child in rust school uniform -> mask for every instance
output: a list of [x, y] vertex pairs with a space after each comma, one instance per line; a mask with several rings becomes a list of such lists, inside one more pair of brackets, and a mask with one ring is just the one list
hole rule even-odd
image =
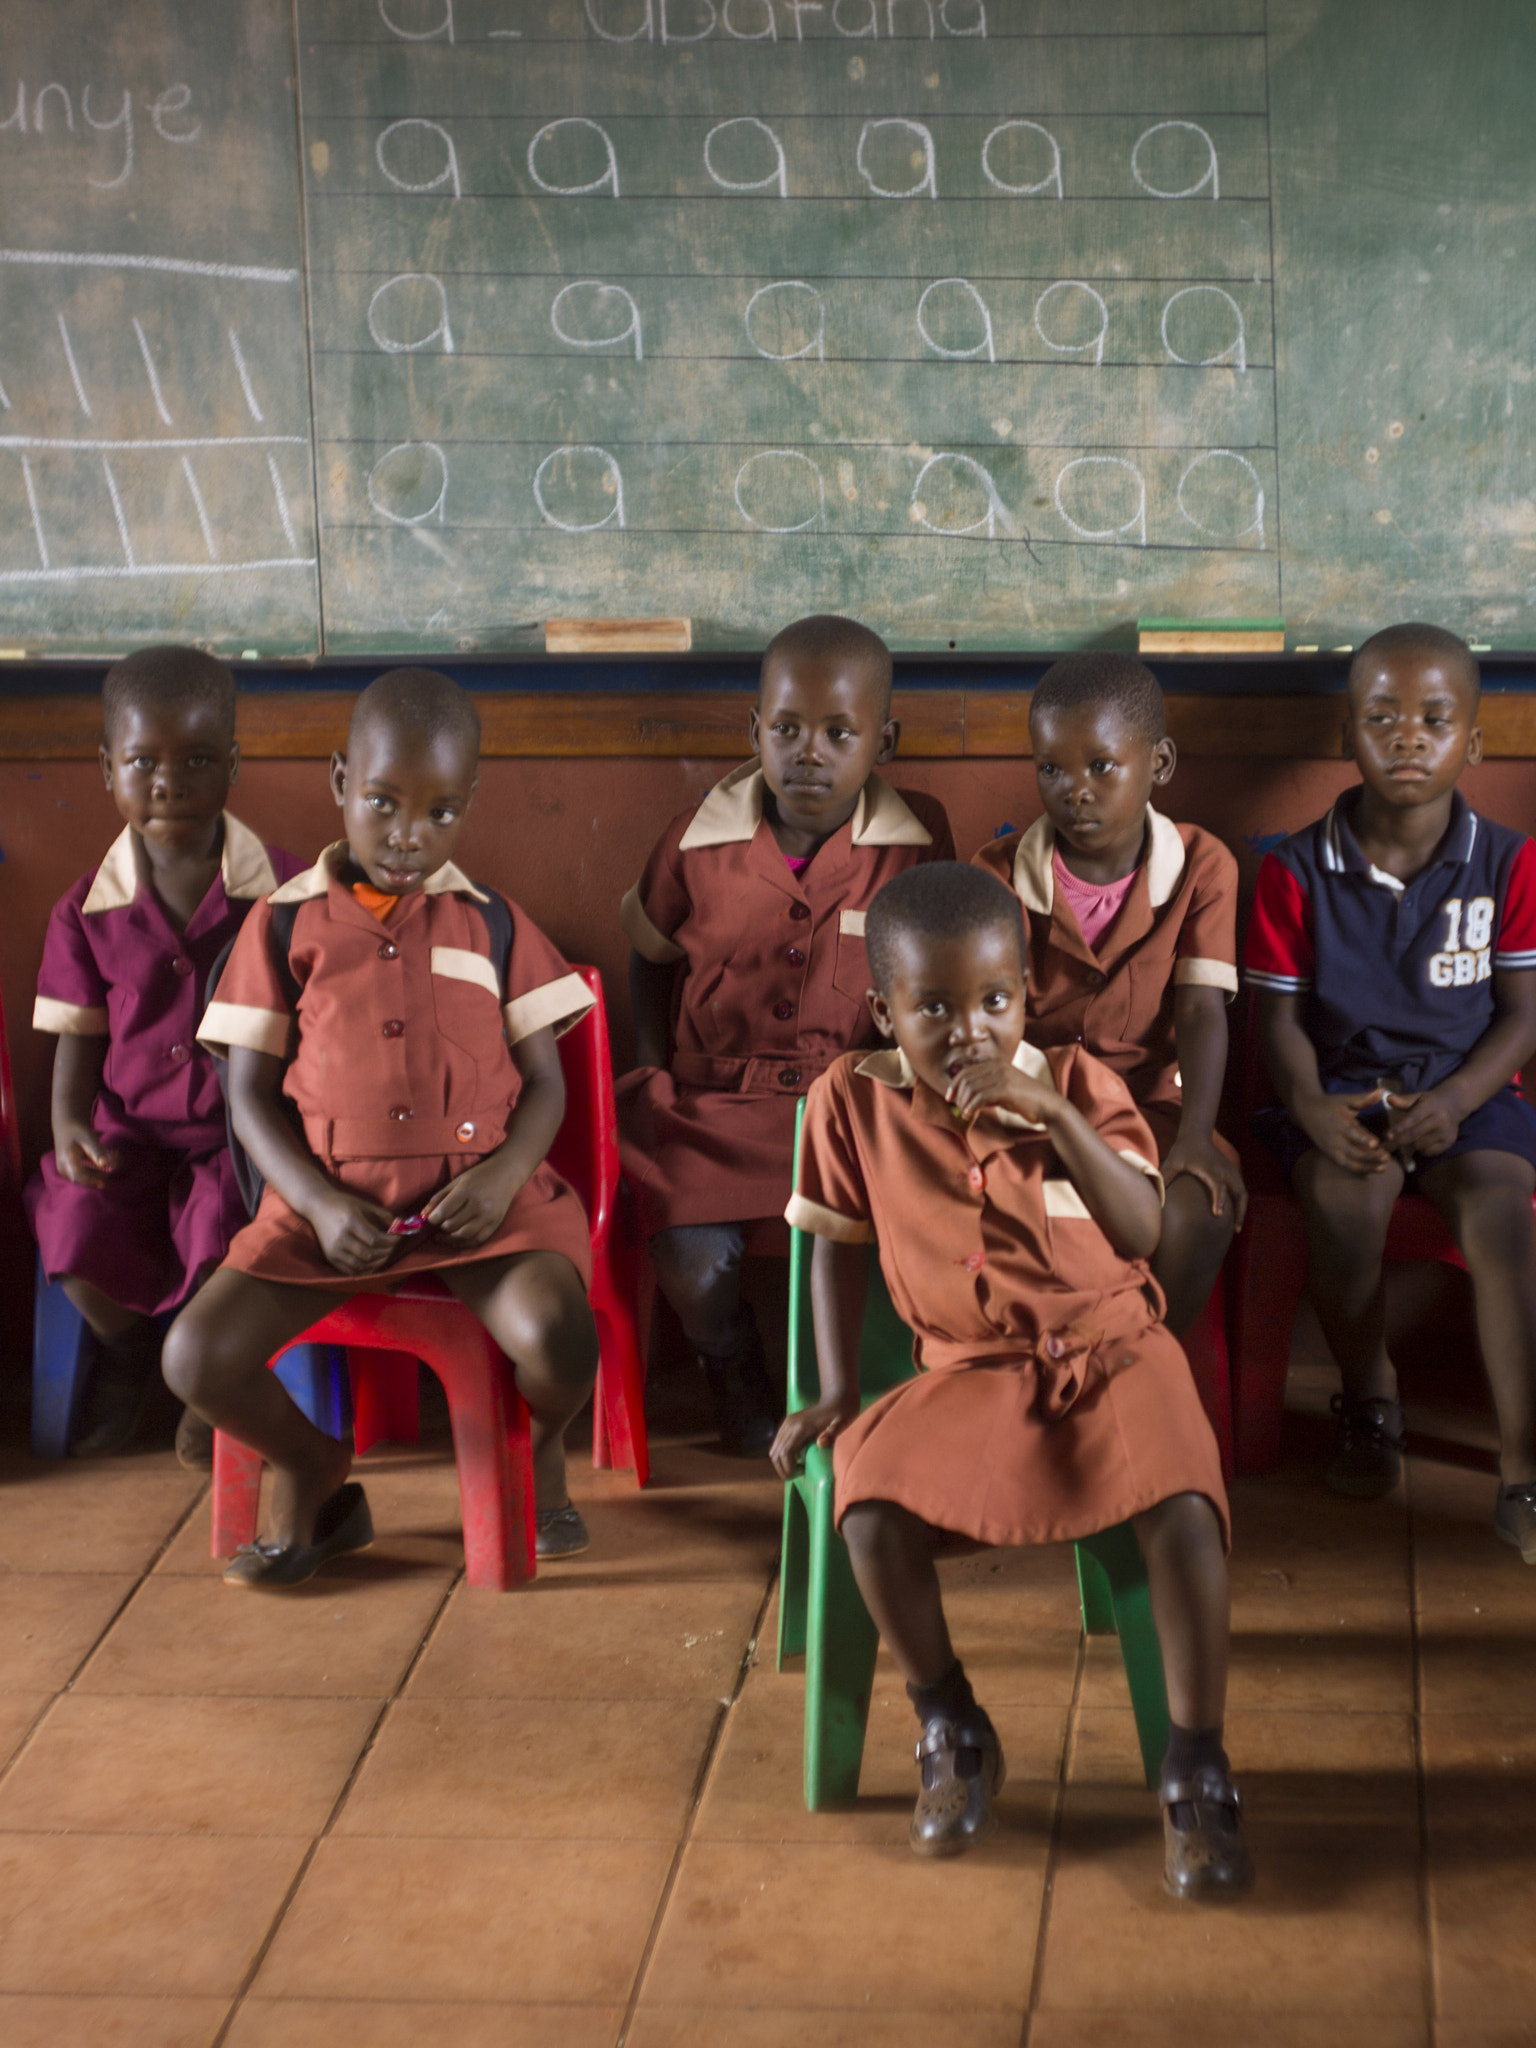
[[1247, 1205], [1237, 1154], [1215, 1126], [1228, 1053], [1226, 1006], [1236, 992], [1236, 862], [1222, 842], [1195, 825], [1173, 823], [1148, 801], [1174, 774], [1177, 752], [1165, 729], [1162, 693], [1150, 669], [1129, 654], [1093, 653], [1067, 657], [1046, 671], [1030, 702], [1030, 734], [1043, 815], [1028, 830], [999, 838], [980, 850], [974, 860], [1014, 889], [1025, 909], [1028, 934], [1028, 1013], [1031, 1042], [1045, 1049], [1080, 1043], [1123, 1078], [1153, 1133], [1167, 1191], [1154, 1272], [1166, 1295], [1168, 1327], [1182, 1336], [1201, 1313]]
[[[74, 1456], [104, 1455], [123, 1447], [136, 1429], [160, 1348], [156, 1318], [180, 1307], [221, 1259], [245, 1215], [227, 1146], [223, 1098], [212, 1061], [195, 1044], [207, 975], [254, 903], [297, 870], [298, 862], [268, 848], [224, 806], [239, 769], [235, 684], [226, 666], [197, 648], [161, 646], [136, 651], [111, 666], [104, 681], [101, 771], [125, 827], [100, 864], [68, 890], [50, 916], [33, 1019], [35, 1029], [57, 1035], [52, 1092], [52, 1147], [25, 1196], [46, 1275], [59, 1282], [99, 1341], [98, 1355], [70, 1447]], [[194, 1467], [211, 1463], [211, 1434], [189, 1414], [177, 1430], [177, 1454]]]
[[629, 940], [639, 1068], [620, 1083], [621, 1156], [638, 1201], [659, 1284], [675, 1310], [714, 1392], [722, 1448], [733, 1455], [766, 1456], [782, 1406], [764, 1368], [762, 1342], [738, 1284], [748, 1225], [781, 1216], [791, 1181], [795, 1102], [833, 1059], [868, 1038], [865, 909], [883, 882], [914, 863], [953, 857], [948, 821], [934, 799], [894, 789], [873, 771], [896, 755], [900, 726], [891, 717], [892, 658], [878, 635], [848, 619], [821, 615], [786, 627], [766, 649], [750, 729], [754, 756], [668, 826], [620, 913]]
[[209, 1421], [260, 1451], [275, 1475], [265, 1536], [234, 1558], [224, 1577], [235, 1585], [285, 1589], [373, 1537], [362, 1487], [347, 1483], [348, 1450], [309, 1424], [266, 1363], [325, 1311], [323, 1293], [378, 1290], [407, 1275], [436, 1272], [508, 1353], [532, 1419], [538, 1556], [569, 1556], [586, 1547], [586, 1530], [566, 1491], [563, 1433], [593, 1387], [599, 1347], [586, 1293], [590, 1261], [587, 1221], [576, 1195], [544, 1162], [565, 1110], [556, 1038], [592, 1005], [588, 989], [523, 912], [473, 885], [451, 861], [476, 787], [480, 722], [469, 697], [445, 676], [408, 668], [381, 677], [360, 695], [330, 778], [347, 832], [311, 869], [258, 905], [241, 933], [202, 1025], [203, 1042], [228, 1049], [231, 1110], [237, 1135], [266, 1184], [256, 1216], [167, 1337], [163, 1368], [174, 1390]]
[[[1076, 1043], [1043, 1051], [1025, 1042], [1025, 940], [1017, 897], [974, 867], [944, 863], [896, 877], [869, 907], [870, 1007], [890, 1049], [838, 1059], [810, 1090], [790, 1223], [815, 1235], [811, 1284], [821, 1399], [783, 1422], [772, 1455], [783, 1477], [812, 1440], [833, 1446], [836, 1514], [861, 1591], [917, 1708], [922, 1784], [909, 1835], [919, 1855], [955, 1855], [988, 1836], [1005, 1767], [995, 1728], [975, 1699], [949, 1636], [933, 1554], [956, 1541], [987, 1546], [1067, 1541], [1131, 1520], [1146, 1561], [1173, 1722], [1162, 1775], [1166, 1888], [1184, 1899], [1233, 1895], [1251, 1880], [1251, 1867], [1223, 1742], [1228, 1639], [1227, 1507], [1216, 1446], [1183, 1355], [1159, 1317], [1163, 1299], [1146, 1263], [1158, 1245], [1160, 1181], [1148, 1128], [1123, 1081]], [[916, 1332], [919, 1374], [859, 1413], [858, 1338], [871, 1240], [896, 1309]]]

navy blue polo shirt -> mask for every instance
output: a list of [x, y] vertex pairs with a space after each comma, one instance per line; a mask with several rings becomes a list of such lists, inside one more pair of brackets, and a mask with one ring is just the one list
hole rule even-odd
[[1409, 1092], [1436, 1086], [1458, 1070], [1494, 1021], [1493, 971], [1536, 969], [1536, 846], [1529, 837], [1480, 816], [1456, 790], [1446, 834], [1430, 863], [1406, 884], [1378, 869], [1363, 853], [1350, 826], [1361, 793], [1356, 788], [1342, 795], [1326, 815], [1267, 855], [1261, 867], [1245, 953], [1244, 978], [1255, 989], [1308, 996], [1303, 1015], [1324, 1082], [1359, 1089], [1384, 1083]]

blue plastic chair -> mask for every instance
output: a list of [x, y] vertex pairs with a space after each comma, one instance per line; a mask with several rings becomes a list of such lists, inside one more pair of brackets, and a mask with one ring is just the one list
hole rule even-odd
[[[35, 1457], [65, 1458], [97, 1354], [97, 1340], [59, 1282], [48, 1282], [40, 1261], [36, 1270], [33, 1351], [31, 1447]], [[349, 1385], [345, 1351], [330, 1345], [297, 1345], [284, 1354], [275, 1369], [292, 1398], [316, 1427], [339, 1439], [350, 1426]]]

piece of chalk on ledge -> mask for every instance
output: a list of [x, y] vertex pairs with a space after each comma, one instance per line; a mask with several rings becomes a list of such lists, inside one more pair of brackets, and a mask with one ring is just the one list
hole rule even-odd
[[18, 647], [0, 647], [0, 660], [25, 660], [27, 656], [27, 649]]
[[1473, 642], [1468, 644], [1470, 652], [1477, 653], [1481, 653], [1493, 651], [1491, 643], [1479, 643]]
[[691, 617], [661, 618], [597, 619], [565, 618], [545, 621], [545, 650], [551, 654], [684, 653], [692, 648]]
[[1297, 654], [1315, 655], [1320, 651], [1317, 643], [1303, 644], [1298, 643], [1292, 651]]
[[1285, 652], [1285, 623], [1283, 619], [1193, 619], [1151, 618], [1138, 620], [1138, 651], [1142, 653], [1212, 655]]

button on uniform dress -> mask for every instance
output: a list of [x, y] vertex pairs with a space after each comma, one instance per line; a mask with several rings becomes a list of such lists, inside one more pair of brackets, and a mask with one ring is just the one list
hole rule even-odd
[[[1079, 1043], [1123, 1078], [1157, 1141], [1158, 1159], [1165, 1158], [1177, 1135], [1182, 1102], [1174, 1024], [1175, 989], [1185, 985], [1217, 987], [1229, 1001], [1238, 987], [1236, 940], [1237, 868], [1229, 849], [1203, 828], [1170, 820], [1149, 806], [1147, 847], [1127, 898], [1095, 950], [1089, 947], [1053, 875], [1057, 831], [1045, 814], [1024, 832], [1007, 834], [981, 847], [972, 860], [1015, 890], [1024, 909], [1028, 942], [1027, 1007], [1029, 1042], [1044, 1049]], [[1231, 1145], [1217, 1132], [1213, 1142], [1235, 1161]]]
[[643, 1230], [780, 1217], [791, 1181], [796, 1097], [844, 1050], [870, 1041], [874, 1033], [865, 998], [870, 979], [863, 933], [867, 906], [884, 883], [913, 864], [955, 857], [947, 818], [937, 801], [870, 777], [851, 816], [807, 861], [792, 870], [763, 815], [765, 778], [754, 760], [730, 772], [697, 807], [674, 818], [621, 907], [622, 926], [638, 954], [657, 965], [683, 964], [671, 1069], [637, 1068], [619, 1084], [620, 1149], [624, 1172], [638, 1193]]
[[[474, 905], [489, 898], [449, 863], [414, 893], [394, 901], [387, 927], [339, 876], [348, 852], [343, 841], [255, 909], [231, 956], [201, 1028], [204, 1045], [245, 1047], [289, 1060], [282, 1090], [297, 1110], [310, 1151], [332, 1179], [401, 1216], [414, 1213], [449, 1180], [500, 1147], [511, 1125], [522, 1083], [508, 1047], [546, 1027], [563, 1033], [593, 1006], [588, 988], [525, 913], [510, 903], [513, 935], [504, 999], [485, 921]], [[496, 1233], [480, 1247], [452, 1248], [430, 1231], [406, 1240], [385, 1273], [370, 1282], [341, 1274], [325, 1262], [312, 1227], [268, 1184], [255, 1219], [233, 1240], [226, 1264], [259, 1278], [357, 1292], [386, 1287], [403, 1276], [533, 1250], [559, 1251], [589, 1280], [590, 1248], [586, 1216], [573, 1190], [542, 1163], [514, 1199]], [[297, 904], [286, 967], [298, 991], [296, 1004], [274, 952], [273, 905]]]
[[[835, 1515], [862, 1499], [893, 1500], [930, 1524], [992, 1546], [1059, 1541], [1091, 1535], [1180, 1492], [1205, 1494], [1229, 1530], [1218, 1450], [1182, 1350], [1160, 1319], [1164, 1301], [1146, 1263], [1116, 1254], [1042, 1130], [1007, 1112], [989, 1112], [965, 1126], [893, 1049], [842, 1057], [812, 1087], [807, 1103], [797, 1184], [785, 1215], [792, 1226], [845, 1243], [875, 1242], [893, 1305], [915, 1332], [919, 1373], [865, 1410], [834, 1442]], [[1148, 1128], [1119, 1077], [1077, 1045], [1041, 1052], [1024, 1044], [1015, 1062], [1031, 1079], [1066, 1096], [1112, 1149], [1157, 1181]]]
[[92, 1119], [102, 1143], [119, 1153], [120, 1165], [99, 1190], [64, 1180], [50, 1151], [25, 1194], [46, 1275], [84, 1278], [124, 1307], [151, 1316], [180, 1308], [205, 1270], [219, 1263], [246, 1214], [228, 1155], [224, 1101], [212, 1061], [195, 1045], [207, 974], [253, 905], [300, 867], [225, 812], [220, 872], [182, 931], [156, 895], [140, 835], [125, 827], [98, 868], [78, 881], [53, 909], [45, 941], [33, 1022], [37, 1031], [107, 1039], [105, 1070]]

